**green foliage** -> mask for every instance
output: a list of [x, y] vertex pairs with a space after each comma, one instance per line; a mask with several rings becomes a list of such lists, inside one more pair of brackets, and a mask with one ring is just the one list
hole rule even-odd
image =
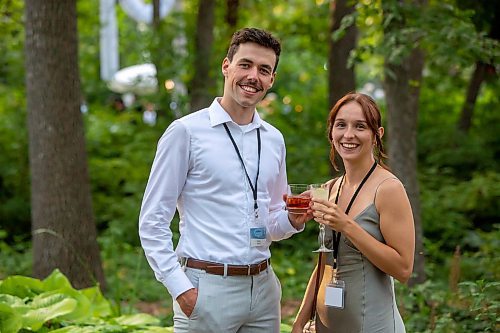
[[159, 320], [150, 315], [142, 313], [117, 316], [112, 311], [111, 305], [103, 296], [97, 286], [81, 290], [72, 288], [67, 278], [56, 270], [44, 280], [39, 280], [23, 276], [11, 276], [0, 282], [0, 305], [1, 331], [5, 333], [15, 333], [21, 330], [27, 330], [37, 332], [93, 332], [97, 331], [118, 332], [172, 332], [172, 328], [163, 328], [159, 326]]
[[398, 284], [398, 305], [401, 310], [407, 331], [418, 333], [462, 333], [485, 332], [495, 332], [498, 326], [497, 316], [500, 304], [499, 292], [500, 282], [487, 282], [482, 280], [466, 282], [459, 284], [459, 290], [455, 293], [451, 292], [441, 284], [429, 280], [423, 284], [410, 288]]
[[0, 279], [1, 279], [11, 274], [23, 274], [28, 275], [31, 271], [32, 262], [31, 253], [23, 236], [13, 236], [14, 242], [7, 240], [9, 234], [4, 229], [0, 228], [0, 261], [3, 263], [0, 266]]
[[500, 258], [497, 253], [500, 249], [500, 224], [496, 223], [493, 227], [493, 230], [488, 232], [481, 231], [471, 232], [467, 235], [466, 241], [470, 246], [470, 250], [464, 250], [461, 263], [462, 281], [474, 281], [478, 280], [493, 281], [500, 281]]
[[[427, 261], [427, 269], [430, 277], [425, 283], [411, 287], [397, 283], [396, 286], [398, 306], [403, 317], [408, 332], [437, 333], [496, 332], [499, 323], [497, 316], [500, 304], [500, 299], [498, 291], [500, 286], [500, 260], [497, 254], [500, 247], [500, 226], [496, 225], [492, 232], [477, 232], [474, 237], [479, 248], [471, 250], [464, 250], [462, 255], [452, 257], [441, 251], [439, 256], [432, 252], [427, 258], [433, 260], [432, 262]], [[439, 263], [433, 261], [438, 257], [442, 258]], [[444, 281], [449, 278], [448, 284]], [[426, 248], [430, 248], [427, 243]]]
[[28, 149], [28, 136], [25, 123], [26, 119], [24, 95], [24, 90], [7, 89], [9, 88], [0, 84], [0, 196], [0, 220], [10, 241], [15, 234], [19, 238], [27, 236], [21, 236], [30, 226], [30, 201]]
[[[357, 3], [357, 24], [361, 31], [361, 37], [352, 59], [358, 64], [368, 61], [379, 66], [383, 64], [377, 59], [384, 59], [390, 63], [399, 64], [415, 46], [420, 48], [426, 53], [426, 63], [428, 67], [436, 67], [444, 69], [462, 70], [469, 68], [476, 60], [481, 60], [487, 63], [497, 64], [500, 58], [500, 42], [488, 36], [487, 30], [478, 30], [477, 27], [484, 28], [491, 24], [491, 13], [485, 14], [485, 8], [495, 6], [490, 2], [485, 6], [475, 4], [470, 6], [475, 8], [465, 9], [461, 1], [450, 0], [442, 1], [429, 1], [425, 7], [418, 2], [385, 0], [366, 0]], [[374, 73], [381, 74], [381, 69], [373, 69]], [[475, 26], [475, 22], [483, 22]]]
[[[160, 320], [146, 313], [132, 313], [124, 315], [119, 315], [113, 311], [110, 302], [104, 298], [97, 286], [81, 290], [73, 289], [65, 276], [56, 269], [50, 276], [43, 280], [35, 279], [23, 276], [11, 276], [0, 282], [0, 331], [4, 333], [14, 333], [28, 331], [36, 332], [79, 333], [93, 332], [140, 333], [173, 333], [173, 327], [160, 327]], [[290, 327], [285, 324], [281, 324], [281, 332], [290, 332]]]
[[[483, 30], [476, 30], [474, 22], [475, 11], [461, 9], [452, 1], [446, 1], [444, 2], [437, 2], [431, 6], [430, 5], [427, 14], [421, 16], [421, 23], [425, 30], [426, 37], [423, 40], [423, 46], [428, 50], [432, 52], [433, 57], [427, 60], [433, 65], [436, 64], [445, 67], [452, 65], [458, 65], [461, 67], [466, 67], [477, 60], [481, 60], [487, 63], [497, 63], [500, 58], [500, 45], [499, 41], [488, 37], [487, 31]], [[446, 43], [442, 42], [446, 39]]]
[[[21, 87], [24, 82], [24, 77], [18, 74], [23, 72], [24, 62], [23, 64], [24, 56], [24, 38], [23, 19], [22, 15], [24, 10], [24, 1], [16, 0], [5, 2], [0, 3], [0, 50], [3, 50], [0, 53], [0, 86], [3, 85], [17, 87]], [[6, 49], [10, 52], [5, 52]]]
[[137, 220], [143, 193], [156, 147], [156, 143], [164, 130], [166, 119], [160, 115], [158, 124], [154, 127], [143, 124], [141, 114], [132, 110], [120, 113], [115, 113], [98, 105], [90, 105], [90, 110], [86, 119], [87, 135], [87, 146], [89, 153], [89, 167], [93, 194], [93, 204], [95, 211], [98, 228], [112, 234], [121, 240], [131, 244], [138, 245], [137, 226]]
[[500, 204], [498, 200], [500, 193], [500, 173], [489, 172], [484, 174], [476, 173], [470, 180], [460, 181], [446, 175], [446, 170], [440, 171], [433, 169], [423, 173], [424, 180], [422, 191], [422, 206], [424, 226], [428, 238], [442, 245], [441, 249], [448, 253], [454, 249], [456, 245], [468, 246], [470, 248], [476, 248], [476, 244], [467, 244], [467, 229], [471, 232], [476, 228], [491, 230], [493, 223], [498, 223], [497, 218], [500, 214]]
[[[498, 257], [500, 226], [494, 232], [479, 234], [481, 246], [479, 250], [464, 253], [461, 262], [462, 279], [456, 292], [450, 291], [442, 279], [433, 278], [421, 285], [410, 287], [397, 283], [396, 287], [398, 304], [408, 331], [418, 333], [441, 332], [445, 333], [478, 332], [495, 332], [499, 302], [498, 290], [500, 274]], [[0, 318], [6, 332], [18, 332], [14, 330], [29, 324], [36, 328], [41, 321], [54, 317], [42, 327], [38, 331], [73, 332], [93, 332], [98, 331], [123, 332], [154, 332], [157, 328], [132, 326], [139, 318], [142, 325], [158, 325], [159, 321], [149, 316], [137, 315], [133, 307], [120, 308], [104, 298], [97, 287], [77, 291], [71, 288], [66, 278], [56, 271], [49, 277], [42, 281], [22, 276], [11, 276], [0, 282]], [[307, 243], [300, 239], [294, 240], [302, 245], [297, 251], [291, 240], [274, 245], [273, 251], [273, 266], [282, 283], [284, 301], [291, 299], [300, 299], [316, 259]], [[124, 295], [135, 295], [134, 299], [129, 298], [120, 300], [132, 303], [146, 299], [145, 294], [151, 293], [149, 300], [159, 299], [170, 299], [162, 285], [154, 281], [152, 274], [146, 266], [144, 258], [138, 249], [121, 250], [121, 256], [130, 258], [113, 268], [114, 273], [106, 272], [108, 276], [117, 276], [110, 284], [116, 287], [131, 280], [135, 283], [134, 289], [120, 289]], [[447, 273], [450, 268], [448, 260], [444, 265], [435, 266], [435, 270]], [[289, 332], [291, 328], [283, 323], [281, 332]], [[105, 265], [111, 260], [116, 261], [118, 256], [105, 258]], [[291, 318], [283, 318], [284, 322], [288, 322]], [[143, 262], [138, 265], [134, 260]], [[123, 315], [123, 310], [129, 314]]]
[[156, 280], [148, 264], [141, 248], [136, 246], [134, 247], [121, 241], [119, 237], [114, 238], [106, 236], [100, 238], [101, 253], [107, 278], [108, 287], [107, 294], [116, 304], [119, 308], [121, 302], [134, 303], [138, 301], [155, 301], [165, 299], [167, 305], [171, 300], [170, 296], [163, 285]]
[[312, 252], [316, 243], [310, 240], [317, 238], [318, 230], [316, 223], [310, 223], [306, 226], [306, 230], [299, 234], [295, 235], [291, 238], [273, 244], [271, 249], [272, 253], [272, 260], [273, 268], [281, 283], [282, 287], [282, 299], [287, 300], [300, 299], [304, 292], [312, 272], [316, 264], [317, 258], [317, 254]]

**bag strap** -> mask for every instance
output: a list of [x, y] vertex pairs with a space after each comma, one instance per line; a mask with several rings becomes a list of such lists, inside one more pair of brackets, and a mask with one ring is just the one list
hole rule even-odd
[[318, 295], [319, 287], [324, 270], [322, 266], [322, 257], [323, 257], [321, 252], [319, 252], [318, 259], [317, 269], [316, 274], [316, 279], [315, 288], [312, 306], [310, 316], [310, 321], [314, 321], [316, 316], [317, 296]]

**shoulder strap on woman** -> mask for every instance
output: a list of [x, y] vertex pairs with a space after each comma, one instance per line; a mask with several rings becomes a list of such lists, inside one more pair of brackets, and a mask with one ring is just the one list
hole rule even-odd
[[340, 177], [336, 177], [332, 179], [327, 182], [326, 183], [327, 188], [328, 192], [328, 198], [330, 198], [330, 194], [333, 186]]
[[400, 180], [397, 177], [393, 176], [386, 178], [381, 181], [377, 186], [375, 190], [375, 192], [373, 202], [375, 202], [379, 187], [386, 181], [391, 179], [398, 180]]

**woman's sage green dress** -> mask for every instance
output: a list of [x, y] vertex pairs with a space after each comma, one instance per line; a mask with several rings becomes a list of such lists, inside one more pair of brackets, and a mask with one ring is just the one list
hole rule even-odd
[[[331, 266], [333, 262], [333, 257], [331, 253], [327, 254], [325, 273], [318, 294], [316, 324], [316, 333], [405, 333], [405, 328], [397, 307], [395, 299], [393, 278], [383, 272], [373, 265], [364, 255], [360, 253], [350, 241], [342, 235], [339, 246], [338, 279], [345, 281], [344, 309], [325, 307], [324, 298], [325, 285], [329, 282], [331, 275]], [[354, 218], [360, 226], [378, 240], [384, 242], [379, 225], [380, 220], [374, 202]], [[331, 246], [333, 233], [327, 227], [327, 244]]]

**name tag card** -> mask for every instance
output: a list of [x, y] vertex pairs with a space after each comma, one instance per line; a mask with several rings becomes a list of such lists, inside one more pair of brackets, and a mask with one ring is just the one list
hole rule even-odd
[[253, 247], [261, 246], [265, 245], [266, 241], [266, 228], [264, 227], [253, 227], [255, 228], [250, 228], [250, 246]]
[[325, 292], [325, 305], [331, 307], [343, 309], [344, 307], [344, 300], [345, 284], [343, 280], [337, 280], [327, 285]]

